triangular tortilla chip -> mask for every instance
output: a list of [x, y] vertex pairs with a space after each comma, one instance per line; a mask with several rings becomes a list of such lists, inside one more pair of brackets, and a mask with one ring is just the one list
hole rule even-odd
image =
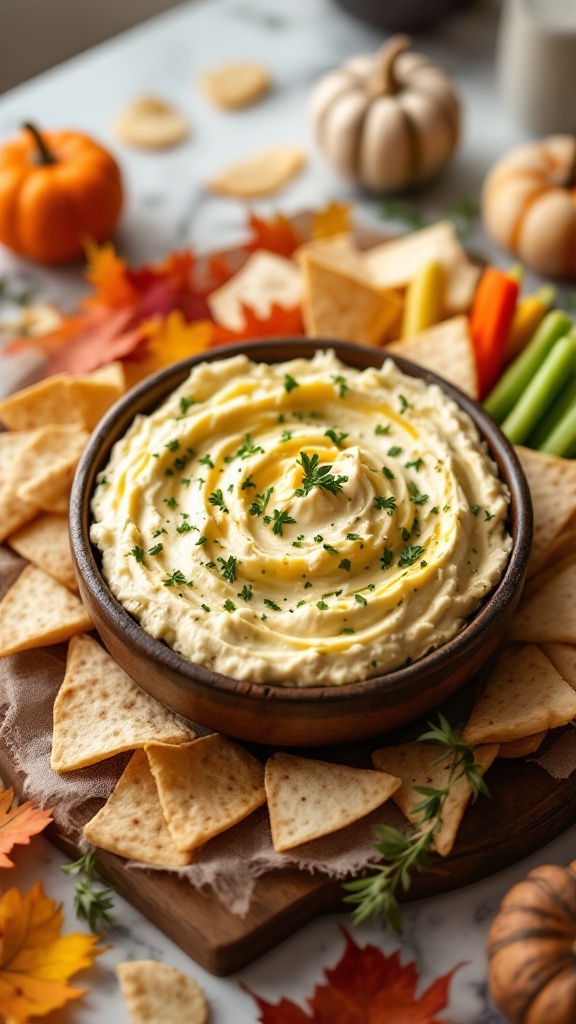
[[[395, 774], [402, 779], [402, 784], [392, 798], [408, 819], [424, 831], [430, 828], [430, 823], [420, 824], [421, 815], [413, 810], [425, 798], [414, 789], [418, 786], [426, 786], [436, 789], [443, 789], [450, 770], [450, 758], [435, 766], [431, 763], [444, 751], [440, 745], [426, 742], [413, 742], [374, 751], [372, 755], [373, 764], [377, 769]], [[462, 777], [453, 784], [443, 808], [440, 827], [434, 838], [434, 849], [442, 856], [447, 856], [452, 849], [460, 823], [473, 792], [466, 778]], [[476, 749], [475, 758], [483, 775], [498, 754], [499, 745], [494, 744]]]
[[47, 511], [54, 511], [53, 504], [69, 491], [78, 461], [88, 439], [87, 433], [74, 427], [64, 425], [42, 427], [35, 431], [21, 453], [19, 465], [14, 469], [14, 475], [20, 482], [17, 488], [18, 497], [23, 501], [28, 501]]
[[161, 805], [175, 844], [179, 850], [188, 851], [201, 845], [245, 818], [265, 802], [264, 769], [261, 763], [240, 746], [216, 733], [176, 747], [155, 743], [145, 746], [151, 769], [157, 785]]
[[442, 221], [375, 246], [365, 253], [365, 263], [373, 279], [380, 287], [391, 288], [406, 287], [419, 270], [427, 263], [437, 261], [443, 265], [447, 273], [446, 304], [449, 314], [464, 313], [470, 309], [480, 274], [480, 268], [471, 264], [458, 238], [453, 223], [449, 221]]
[[551, 643], [545, 643], [540, 645], [543, 652], [553, 665], [556, 670], [571, 687], [576, 691], [576, 647], [566, 644], [553, 642]]
[[70, 378], [64, 373], [51, 376], [0, 401], [0, 419], [9, 430], [17, 431], [28, 430], [42, 426], [62, 424], [83, 426], [80, 411], [70, 399], [69, 384]]
[[20, 457], [32, 436], [32, 432], [12, 433], [3, 431], [0, 435], [0, 544], [16, 530], [34, 518], [38, 513], [37, 505], [19, 498], [17, 494], [17, 489], [20, 483], [17, 472]]
[[279, 255], [263, 250], [257, 250], [248, 259], [240, 271], [225, 284], [209, 295], [208, 302], [213, 318], [220, 324], [232, 330], [239, 331], [243, 329], [246, 323], [242, 305], [248, 306], [261, 319], [269, 318], [273, 304], [286, 308], [291, 308], [300, 304], [302, 288], [301, 274], [294, 262]]
[[131, 1024], [207, 1024], [209, 1015], [206, 999], [202, 990], [195, 981], [172, 966], [152, 960], [142, 960], [119, 963], [116, 968], [122, 992]]
[[183, 866], [190, 863], [190, 857], [178, 851], [174, 845], [160, 806], [156, 785], [150, 771], [145, 752], [137, 749], [105, 805], [83, 828], [83, 834], [89, 841], [106, 850], [126, 858], [167, 867]]
[[302, 308], [305, 329], [308, 336], [355, 342], [376, 346], [384, 342], [389, 331], [396, 324], [400, 308], [400, 301], [396, 293], [375, 288], [367, 275], [361, 277], [350, 271], [348, 267], [325, 261], [315, 254], [305, 253], [301, 260], [304, 284]]
[[213, 192], [242, 199], [255, 197], [275, 192], [286, 184], [301, 168], [305, 159], [303, 151], [293, 146], [277, 145], [258, 153], [251, 158], [232, 164], [222, 172], [207, 182], [207, 188]]
[[572, 525], [576, 516], [576, 462], [518, 446], [515, 450], [528, 481], [532, 500], [534, 519], [534, 528], [531, 552], [528, 567], [528, 576], [533, 575], [546, 560], [549, 553], [565, 526]]
[[502, 743], [524, 738], [545, 730], [567, 724], [576, 714], [576, 693], [562, 678], [547, 657], [534, 644], [518, 648], [509, 648], [503, 653], [491, 674], [485, 687], [473, 709], [463, 734], [464, 739], [468, 744], [486, 743]]
[[475, 356], [469, 328], [469, 319], [464, 316], [455, 316], [409, 338], [394, 342], [388, 346], [386, 350], [410, 360], [436, 373], [474, 398], [478, 398], [478, 389]]
[[53, 577], [70, 590], [77, 592], [77, 587], [70, 548], [68, 521], [66, 515], [43, 514], [29, 524], [20, 529], [9, 538], [8, 544], [24, 558]]
[[399, 778], [377, 772], [277, 752], [267, 761], [265, 779], [274, 849], [278, 852], [288, 850], [319, 837], [333, 833], [364, 817], [388, 800], [401, 783]]
[[64, 772], [94, 764], [120, 752], [144, 746], [148, 742], [156, 740], [167, 743], [182, 743], [194, 737], [194, 733], [180, 722], [174, 715], [137, 685], [96, 641], [85, 635], [72, 638], [69, 648], [65, 676], [54, 705], [54, 725], [51, 766], [55, 771]]
[[31, 565], [26, 567], [0, 603], [0, 657], [21, 651], [58, 643], [67, 640], [75, 634], [94, 628], [88, 613], [78, 598], [67, 589], [40, 569]]
[[544, 585], [526, 602], [522, 603], [512, 622], [509, 633], [510, 639], [529, 643], [544, 643], [549, 642], [576, 643], [576, 562], [571, 562]]
[[523, 757], [536, 751], [540, 746], [544, 738], [547, 734], [547, 731], [543, 731], [530, 736], [501, 744], [499, 749], [498, 758], [512, 759]]

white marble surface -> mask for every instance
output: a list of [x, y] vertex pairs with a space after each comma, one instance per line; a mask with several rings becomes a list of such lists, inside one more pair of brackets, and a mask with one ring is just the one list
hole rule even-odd
[[[314, 149], [306, 110], [309, 88], [320, 73], [356, 52], [377, 47], [382, 35], [352, 19], [327, 0], [201, 0], [182, 6], [83, 55], [0, 97], [0, 138], [8, 137], [22, 121], [33, 117], [40, 125], [77, 127], [97, 136], [116, 153], [126, 174], [129, 200], [117, 240], [122, 252], [133, 262], [159, 258], [174, 247], [192, 244], [203, 251], [239, 241], [245, 214], [241, 204], [208, 196], [201, 183], [231, 160], [275, 142], [292, 142], [305, 146], [311, 155], [303, 174], [272, 201], [257, 204], [257, 210], [296, 211], [334, 198], [358, 200], [360, 218], [380, 224], [377, 200], [362, 200], [333, 174]], [[506, 889], [539, 862], [565, 863], [574, 856], [575, 828], [525, 862], [464, 890], [406, 907], [404, 938], [365, 925], [355, 935], [362, 945], [369, 940], [389, 952], [401, 946], [404, 961], [417, 958], [423, 986], [462, 959], [470, 961], [454, 978], [448, 1019], [459, 1024], [497, 1024], [501, 1019], [486, 999], [484, 945], [490, 921]], [[434, 214], [450, 199], [477, 194], [486, 169], [501, 152], [524, 136], [503, 112], [491, 71], [498, 9], [490, 0], [478, 1], [417, 40], [420, 46], [456, 76], [464, 100], [465, 128], [459, 154], [443, 176], [418, 197], [424, 209]], [[110, 935], [112, 946], [80, 980], [89, 990], [86, 998], [47, 1019], [54, 1024], [116, 1024], [126, 1020], [113, 966], [124, 958], [154, 957], [178, 966], [196, 978], [206, 990], [212, 1009], [212, 1024], [248, 1024], [257, 1020], [256, 1006], [238, 986], [238, 979], [216, 979], [206, 973], [118, 896], [114, 915], [119, 927]], [[241, 973], [242, 979], [269, 1000], [285, 995], [301, 1003], [320, 979], [322, 967], [334, 965], [343, 948], [337, 922], [347, 922], [345, 916], [319, 919]], [[194, 124], [190, 142], [162, 155], [130, 151], [116, 141], [109, 126], [116, 112], [135, 95], [154, 92], [176, 102]], [[196, 84], [199, 71], [225, 59], [241, 57], [263, 60], [273, 68], [277, 88], [268, 101], [235, 116], [217, 112], [205, 102]], [[40, 877], [48, 893], [65, 904], [67, 930], [76, 928], [72, 907], [73, 882], [59, 871], [64, 858], [41, 837], [17, 854], [18, 867], [5, 879], [26, 889]], [[70, 307], [83, 289], [79, 268], [44, 272], [1, 252], [0, 273], [33, 281], [43, 296]], [[5, 360], [0, 367], [3, 387], [10, 387], [10, 368]], [[471, 243], [491, 252], [479, 231]]]

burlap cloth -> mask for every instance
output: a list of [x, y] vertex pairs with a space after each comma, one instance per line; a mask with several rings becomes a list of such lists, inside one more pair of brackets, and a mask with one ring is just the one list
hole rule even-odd
[[[54, 807], [54, 819], [65, 829], [70, 829], [70, 813], [91, 798], [107, 799], [129, 759], [129, 754], [119, 755], [92, 767], [60, 775], [50, 769], [53, 703], [64, 676], [66, 652], [65, 644], [53, 648], [25, 652], [0, 660], [0, 742], [8, 748], [16, 768], [24, 776], [25, 795], [44, 807]], [[340, 832], [302, 846], [295, 851], [279, 854], [273, 850], [267, 811], [263, 808], [206, 845], [191, 866], [171, 871], [184, 877], [196, 888], [209, 887], [233, 914], [246, 915], [256, 879], [263, 874], [281, 868], [290, 867], [339, 879], [361, 870], [374, 856], [374, 823], [383, 823], [406, 829], [406, 821], [392, 803]], [[542, 756], [532, 758], [556, 778], [567, 778], [576, 768], [576, 728], [562, 732]], [[6, 548], [0, 548], [0, 599], [12, 584], [26, 563]], [[128, 867], [152, 870], [148, 866], [129, 863]], [[370, 767], [367, 754], [363, 766]], [[349, 762], [358, 764], [357, 755]]]

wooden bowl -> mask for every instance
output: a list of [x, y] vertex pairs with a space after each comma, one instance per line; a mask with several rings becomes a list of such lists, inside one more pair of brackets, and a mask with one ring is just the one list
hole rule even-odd
[[[385, 351], [346, 343], [295, 338], [235, 345], [212, 350], [169, 367], [138, 385], [111, 409], [92, 436], [80, 462], [72, 490], [70, 514], [71, 544], [81, 596], [106, 647], [120, 666], [149, 693], [172, 710], [197, 723], [240, 739], [292, 746], [325, 745], [361, 739], [391, 731], [431, 711], [474, 676], [499, 645], [520, 598], [531, 543], [532, 513], [528, 486], [514, 451], [495, 423], [478, 404], [434, 374]], [[299, 688], [235, 680], [191, 662], [145, 631], [116, 600], [100, 572], [99, 554], [89, 541], [90, 503], [97, 474], [106, 466], [113, 444], [124, 434], [137, 413], [150, 413], [187, 377], [192, 367], [203, 361], [215, 361], [244, 351], [254, 361], [274, 363], [300, 357], [311, 357], [318, 348], [333, 348], [342, 362], [356, 369], [380, 366], [385, 358], [392, 358], [403, 372], [437, 385], [469, 414], [486, 442], [511, 495], [510, 521], [514, 545], [503, 577], [480, 609], [454, 638], [417, 661], [388, 674], [338, 687]]]

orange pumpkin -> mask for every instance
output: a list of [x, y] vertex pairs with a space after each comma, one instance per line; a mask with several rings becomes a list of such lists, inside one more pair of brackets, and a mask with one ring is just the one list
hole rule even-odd
[[576, 1020], [576, 861], [568, 867], [542, 866], [529, 873], [527, 877], [508, 892], [492, 925], [488, 939], [489, 973], [489, 988], [494, 1002], [512, 1024], [573, 1024]]
[[122, 204], [122, 185], [119, 167], [109, 153], [87, 136], [71, 131], [54, 131], [41, 134], [32, 125], [25, 125], [22, 133], [0, 149], [0, 241], [13, 251], [38, 262], [51, 264], [75, 259], [81, 256], [87, 241], [101, 242], [109, 238], [117, 223]]

